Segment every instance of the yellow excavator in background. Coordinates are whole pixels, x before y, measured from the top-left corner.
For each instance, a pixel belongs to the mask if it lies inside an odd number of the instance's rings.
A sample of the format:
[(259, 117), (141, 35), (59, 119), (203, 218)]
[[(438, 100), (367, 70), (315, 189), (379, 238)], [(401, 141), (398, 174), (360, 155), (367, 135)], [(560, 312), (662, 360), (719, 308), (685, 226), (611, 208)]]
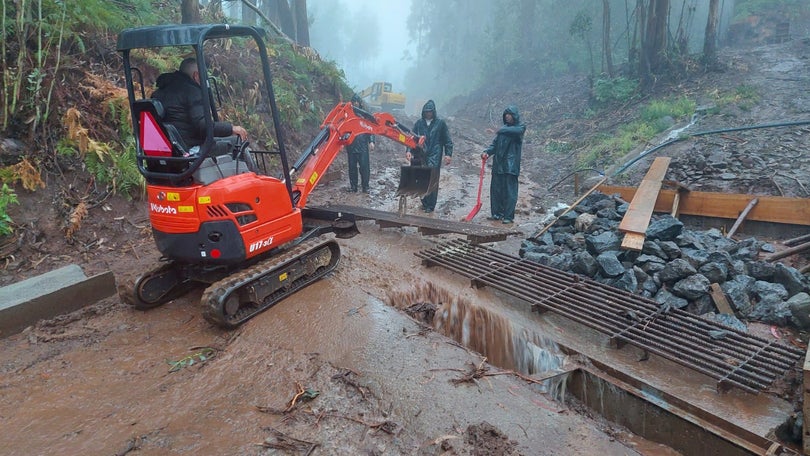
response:
[(391, 82), (374, 82), (371, 86), (363, 90), (360, 95), (365, 105), (366, 109), (374, 112), (379, 111), (392, 112), (405, 109), (405, 94), (393, 92)]

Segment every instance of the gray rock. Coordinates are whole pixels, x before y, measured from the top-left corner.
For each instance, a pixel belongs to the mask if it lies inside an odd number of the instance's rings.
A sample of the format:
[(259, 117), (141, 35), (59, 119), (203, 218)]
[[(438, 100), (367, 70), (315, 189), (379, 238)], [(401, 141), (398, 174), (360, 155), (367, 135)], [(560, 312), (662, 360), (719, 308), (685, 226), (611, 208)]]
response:
[(645, 240), (642, 250), (643, 254), (654, 256), (663, 259), (668, 259), (667, 255), (661, 247), (659, 242), (650, 240)]
[(661, 248), (666, 254), (666, 258), (673, 260), (681, 257), (681, 250), (679, 246), (673, 241), (663, 241), (659, 243)]
[(717, 262), (708, 262), (699, 268), (698, 272), (706, 277), (710, 283), (716, 283), (721, 284), (726, 281), (728, 274), (728, 268), (725, 263)]
[(688, 300), (696, 300), (708, 293), (710, 286), (709, 280), (701, 274), (695, 274), (676, 282), (672, 288), (672, 293)]
[(708, 313), (701, 316), (708, 320), (716, 322), (731, 328), (736, 329), (743, 332), (747, 332), (747, 326), (741, 321), (733, 315), (723, 314)]
[(600, 274), (605, 277), (614, 278), (624, 274), (625, 269), (621, 262), (617, 259), (616, 252), (611, 251), (605, 252), (597, 256), (596, 260)]
[(666, 283), (678, 281), (696, 273), (697, 271), (690, 263), (683, 259), (675, 259), (667, 264), (659, 273), (659, 279)]
[(784, 286), (788, 292), (788, 296), (792, 296), (803, 291), (807, 291), (807, 287), (805, 277), (794, 268), (785, 265), (781, 263), (777, 263), (775, 266), (774, 276), (773, 281)]
[(805, 330), (810, 329), (810, 295), (804, 292), (799, 292), (786, 301), (791, 311), (793, 317), (793, 321), (799, 329)]
[(708, 260), (709, 253), (705, 250), (695, 249), (688, 247), (686, 247), (681, 249), (681, 258), (689, 262), (696, 269), (705, 264)]
[(623, 273), (619, 277), (609, 281), (607, 283), (612, 286), (633, 293), (637, 291), (638, 285), (634, 272), (632, 270), (628, 270)]
[(711, 298), (708, 294), (704, 294), (704, 295), (693, 301), (687, 306), (687, 311), (696, 315), (702, 315), (711, 312), (715, 310), (714, 304)]
[(687, 307), (689, 303), (687, 300), (674, 295), (665, 288), (661, 288), (658, 292), (654, 297), (653, 300), (660, 304), (664, 305), (668, 305), (674, 308), (678, 309), (682, 309)]
[(771, 263), (763, 261), (754, 261), (747, 264), (747, 268), (748, 274), (758, 280), (773, 281), (775, 270), (775, 265)]
[(597, 262), (589, 253), (583, 250), (574, 254), (572, 268), (572, 272), (583, 275), (591, 278), (595, 276), (598, 270)]
[(673, 240), (680, 235), (683, 230), (683, 223), (676, 219), (670, 215), (665, 215), (650, 223), (646, 232), (646, 237), (655, 240), (668, 241)]
[(729, 299), (735, 311), (740, 313), (744, 317), (750, 312), (753, 306), (750, 297), (750, 290), (756, 280), (748, 275), (737, 275), (720, 286)]
[(674, 239), (677, 245), (682, 249), (706, 250), (707, 248), (706, 244), (702, 238), (700, 234), (690, 230), (686, 230)]
[(586, 247), (589, 253), (593, 255), (598, 255), (604, 252), (614, 250), (618, 251), (621, 246), (621, 240), (615, 232), (611, 231), (607, 231), (597, 235), (586, 236), (585, 240), (586, 242)]
[(750, 293), (758, 301), (769, 299), (782, 301), (788, 298), (788, 290), (781, 284), (757, 280), (750, 289)]
[(781, 300), (775, 295), (769, 295), (754, 305), (753, 310), (748, 314), (747, 318), (769, 324), (781, 326), (786, 326), (791, 320), (793, 316), (790, 308), (787, 302)]

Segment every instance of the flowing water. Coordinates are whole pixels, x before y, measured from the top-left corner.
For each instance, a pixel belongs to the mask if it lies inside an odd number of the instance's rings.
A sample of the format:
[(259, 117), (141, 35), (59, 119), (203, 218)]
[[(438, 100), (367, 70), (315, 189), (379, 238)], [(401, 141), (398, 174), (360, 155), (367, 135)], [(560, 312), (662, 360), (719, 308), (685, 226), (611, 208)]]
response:
[(478, 305), (457, 297), (433, 284), (426, 284), (408, 292), (402, 292), (389, 295), (389, 304), (410, 313), (418, 313), (421, 320), (430, 325), (438, 332), (483, 355), (489, 363), (500, 368), (510, 370), (529, 376), (537, 375), (543, 377), (554, 376), (539, 384), (540, 392), (548, 393), (556, 400), (563, 402), (568, 375), (563, 372), (569, 357), (564, 354), (556, 343), (544, 335), (518, 325), (493, 309)]

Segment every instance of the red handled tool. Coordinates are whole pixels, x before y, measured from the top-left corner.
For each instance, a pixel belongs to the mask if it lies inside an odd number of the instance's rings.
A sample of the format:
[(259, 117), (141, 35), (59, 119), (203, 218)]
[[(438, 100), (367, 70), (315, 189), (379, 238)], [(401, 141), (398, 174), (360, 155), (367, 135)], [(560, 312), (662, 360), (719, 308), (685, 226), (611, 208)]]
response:
[(478, 186), (477, 201), (475, 207), (471, 211), (463, 220), (468, 222), (471, 221), (476, 216), (480, 209), (482, 205), (481, 196), (485, 171), (486, 162), (486, 158), (482, 158), (482, 163), (480, 172), (479, 187)]

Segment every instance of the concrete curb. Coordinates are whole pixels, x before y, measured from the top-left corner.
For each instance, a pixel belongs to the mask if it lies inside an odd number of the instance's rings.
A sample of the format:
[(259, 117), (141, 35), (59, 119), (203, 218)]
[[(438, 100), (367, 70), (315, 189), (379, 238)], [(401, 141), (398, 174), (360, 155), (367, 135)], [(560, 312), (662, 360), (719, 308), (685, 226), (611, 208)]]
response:
[(0, 337), (6, 337), (17, 333), (43, 319), (49, 319), (67, 313), (72, 312), (116, 293), (115, 276), (109, 271), (87, 278), (78, 265), (72, 264), (17, 283), (0, 288)]

